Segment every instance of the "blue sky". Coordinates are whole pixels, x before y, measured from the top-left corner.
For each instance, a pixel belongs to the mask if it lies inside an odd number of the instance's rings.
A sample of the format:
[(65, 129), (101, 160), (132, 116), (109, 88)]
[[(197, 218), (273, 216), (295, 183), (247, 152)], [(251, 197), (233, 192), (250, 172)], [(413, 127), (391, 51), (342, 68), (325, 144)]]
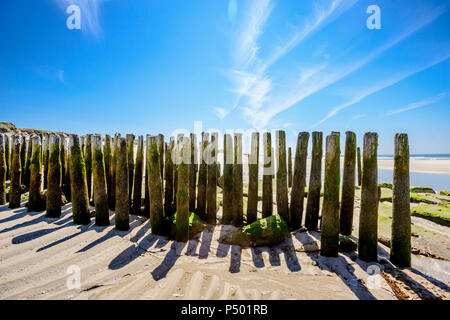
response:
[[(168, 136), (181, 127), (193, 132), (195, 121), (202, 121), (202, 129), (218, 129), (222, 134), (228, 129), (255, 130), (286, 129), (288, 145), (295, 145), (297, 132), (319, 130), (327, 134), (331, 131), (356, 131), (360, 146), (364, 131), (379, 132), (379, 154), (392, 154), (394, 133), (401, 132), (409, 133), (411, 153), (450, 153), (450, 1), (436, 0), (381, 1), (331, 0), (306, 1), (288, 0), (225, 0), (221, 1), (191, 0), (155, 1), (131, 0), (45, 0), (39, 1), (7, 0), (0, 2), (0, 29), (2, 48), (0, 52), (0, 95), (1, 121), (8, 121), (20, 126), (80, 133), (162, 133)], [(81, 7), (81, 30), (69, 30), (66, 26), (66, 9), (72, 3)], [(381, 10), (381, 29), (369, 30), (366, 25), (368, 5), (378, 5)]]

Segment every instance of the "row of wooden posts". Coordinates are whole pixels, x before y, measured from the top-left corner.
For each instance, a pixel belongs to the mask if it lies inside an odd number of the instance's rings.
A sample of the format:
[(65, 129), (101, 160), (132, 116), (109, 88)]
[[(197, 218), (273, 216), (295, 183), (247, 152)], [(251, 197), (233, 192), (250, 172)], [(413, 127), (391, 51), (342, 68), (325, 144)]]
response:
[[(6, 204), (6, 180), (10, 180), (9, 208), (20, 207), (21, 184), (29, 189), (28, 211), (45, 210), (48, 217), (60, 217), (62, 193), (72, 203), (73, 221), (78, 224), (90, 223), (89, 203), (94, 202), (96, 225), (109, 225), (109, 209), (115, 210), (115, 227), (119, 230), (128, 230), (130, 213), (149, 217), (153, 234), (167, 235), (167, 219), (176, 212), (176, 239), (182, 241), (188, 240), (189, 212), (195, 212), (208, 224), (217, 224), (217, 188), (220, 172), (218, 160), (218, 133), (203, 132), (199, 145), (195, 133), (188, 136), (179, 135), (164, 143), (164, 135), (147, 135), (144, 149), (144, 136), (138, 136), (136, 156), (134, 154), (135, 138), (134, 134), (105, 136), (104, 144), (100, 135), (70, 135), (67, 148), (67, 136), (62, 134), (43, 134), (31, 136), (27, 144), (24, 136), (14, 135), (11, 140), (8, 135), (0, 135), (0, 204)], [(352, 235), (356, 171), (361, 191), (358, 255), (363, 261), (377, 261), (377, 223), (379, 198), (377, 157), (378, 133), (368, 132), (364, 134), (362, 164), (360, 150), (356, 145), (356, 134), (348, 130), (346, 134), (341, 201), (340, 196), (340, 133), (333, 132), (325, 138), (324, 193), (321, 218), (319, 214), (322, 183), (323, 132), (313, 132), (311, 162), (304, 226), (309, 230), (317, 230), (320, 218), (321, 240), (321, 255), (336, 256), (338, 252), (339, 234)], [(285, 131), (276, 131), (275, 148), (272, 147), (271, 132), (263, 133), (263, 145), (262, 218), (273, 215), (273, 179), (275, 178), (277, 212), (288, 224), (291, 230), (300, 228), (302, 223), (306, 182), (306, 169), (309, 132), (299, 132), (292, 171), (292, 153), (289, 147), (287, 160)], [(224, 134), (222, 224), (240, 225), (257, 221), (259, 154), (259, 132), (252, 133), (248, 168), (249, 177), (246, 222), (243, 213), (243, 189), (242, 134)], [(392, 239), (391, 244), (391, 259), (399, 265), (408, 266), (411, 260), (409, 190), (409, 147), (407, 134), (396, 134), (394, 156)], [(41, 208), (43, 189), (47, 191), (45, 208)], [(278, 167), (273, 169), (275, 153)], [(288, 187), (291, 187), (289, 203)], [(142, 193), (143, 178), (145, 187)]]

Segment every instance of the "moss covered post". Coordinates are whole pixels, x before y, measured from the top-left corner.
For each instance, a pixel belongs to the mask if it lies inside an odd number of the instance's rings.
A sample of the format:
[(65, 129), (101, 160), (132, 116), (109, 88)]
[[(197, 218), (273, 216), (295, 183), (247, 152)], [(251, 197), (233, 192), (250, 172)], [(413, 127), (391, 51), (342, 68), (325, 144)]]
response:
[(248, 191), (247, 212), (247, 223), (251, 223), (257, 220), (258, 191), (258, 178), (259, 156), (259, 132), (253, 132), (251, 138), (251, 146), (248, 165), (249, 179)]
[(30, 138), (32, 142), (32, 155), (30, 165), (30, 183), (29, 194), (28, 211), (40, 211), (44, 209), (43, 200), (41, 196), (42, 176), (42, 150), (41, 139), (39, 135), (35, 135)]
[(116, 194), (115, 205), (115, 228), (118, 230), (125, 231), (129, 229), (129, 215), (130, 211), (129, 200), (129, 184), (128, 161), (128, 152), (127, 139), (120, 137), (117, 142), (116, 176), (116, 186), (115, 190)]
[(229, 224), (232, 222), (233, 212), (233, 164), (234, 160), (233, 153), (233, 140), (231, 134), (224, 134), (224, 157), (223, 164), (224, 162), (223, 177), (223, 196), (222, 217), (221, 224)]
[(189, 240), (189, 189), (191, 153), (191, 145), (189, 137), (184, 137), (179, 143), (177, 147), (177, 158), (178, 184), (176, 197), (177, 199), (176, 224), (175, 229), (175, 240), (178, 241), (185, 242)]
[(191, 133), (190, 136), (190, 162), (189, 167), (190, 165), (189, 174), (189, 211), (194, 213), (196, 205), (196, 183), (197, 177), (196, 177), (198, 169), (197, 150), (197, 139), (195, 134)]
[(12, 147), (11, 174), (10, 186), (9, 199), (9, 208), (13, 209), (20, 207), (21, 185), (21, 176), (22, 170), (21, 165), (20, 154), (21, 140), (19, 136), (15, 135), (12, 138)]
[(242, 133), (234, 133), (234, 154), (233, 177), (233, 215), (232, 224), (235, 226), (243, 226), (243, 180), (242, 141)]
[(143, 169), (143, 137), (142, 135), (138, 137), (136, 155), (134, 175), (133, 198), (132, 205), (132, 213), (135, 215), (141, 215), (141, 209), (142, 191)]
[(209, 132), (202, 132), (202, 137), (200, 155), (201, 156), (199, 170), (198, 178), (197, 201), (197, 213), (200, 218), (206, 221), (206, 197), (207, 175), (207, 164), (208, 154), (209, 136)]
[(361, 186), (362, 176), (361, 158), (361, 156), (360, 147), (357, 147), (357, 163), (358, 181), (358, 186)]
[(26, 186), (29, 190), (30, 182), (30, 165), (32, 153), (32, 145), (31, 136), (30, 136), (27, 143), (27, 151), (26, 155), (25, 164), (23, 171), (23, 180), (22, 184)]
[(364, 133), (363, 150), (363, 169), (361, 195), (361, 202), (359, 224), (359, 232), (358, 257), (362, 260), (368, 262), (377, 261), (377, 255), (378, 241), (377, 237), (378, 215), (378, 190), (377, 173), (378, 169), (377, 162), (377, 157), (378, 137), (377, 133), (371, 132)]
[(104, 158), (102, 146), (102, 139), (100, 135), (94, 135), (91, 137), (92, 151), (92, 163), (93, 185), (93, 195), (95, 207), (95, 224), (99, 226), (109, 226), (109, 216), (108, 203), (107, 186), (105, 168)]
[(157, 145), (159, 154), (160, 156), (160, 167), (161, 181), (164, 181), (164, 135), (162, 134), (158, 134), (156, 138)]
[(338, 255), (339, 237), (339, 198), (340, 176), (340, 137), (338, 133), (333, 133), (327, 136), (326, 141), (325, 167), (324, 174), (324, 196), (322, 212), (321, 246), (320, 251), (321, 255), (329, 257), (333, 257)]
[(165, 168), (164, 176), (165, 180), (164, 191), (164, 213), (166, 217), (170, 217), (173, 213), (172, 207), (172, 203), (174, 196), (174, 189), (173, 185), (174, 181), (174, 166), (172, 157), (172, 153), (174, 149), (175, 145), (175, 137), (171, 136), (169, 142), (165, 144), (165, 163), (164, 170)]
[(0, 205), (2, 205), (6, 204), (6, 174), (7, 168), (6, 164), (5, 151), (5, 135), (1, 134), (0, 135)]
[(127, 150), (128, 173), (129, 177), (128, 184), (129, 189), (128, 193), (129, 197), (129, 205), (131, 211), (132, 203), (133, 184), (134, 172), (134, 147), (135, 135), (133, 134), (126, 134)]
[(63, 134), (59, 134), (60, 142), (60, 146), (59, 144), (60, 149), (60, 153), (61, 173), (61, 191), (65, 196), (64, 191), (64, 185), (67, 168), (66, 165), (66, 136)]
[(409, 148), (408, 135), (404, 133), (398, 133), (395, 135), (394, 150), (393, 193), (392, 222), (391, 247), (390, 250), (390, 259), (397, 267), (411, 267), (411, 225), (410, 202), (410, 188), (409, 165)]
[(340, 233), (344, 235), (351, 235), (352, 231), (354, 206), (355, 188), (355, 173), (356, 151), (356, 133), (347, 130), (346, 136), (343, 173), (341, 206), (340, 211)]
[(311, 164), (307, 202), (306, 212), (305, 219), (305, 226), (307, 229), (312, 231), (317, 230), (318, 226), (320, 204), (321, 184), (321, 171), (322, 165), (323, 143), (323, 133), (316, 131), (312, 133), (312, 147)]
[(43, 188), (46, 189), (47, 189), (47, 185), (48, 167), (49, 147), (48, 149), (49, 141), (49, 136), (48, 132), (43, 134), (42, 147), (43, 169), (43, 184), (44, 184)]
[(111, 166), (112, 162), (112, 140), (110, 135), (107, 134), (105, 135), (104, 154), (105, 171), (107, 188), (108, 198), (108, 208), (112, 210), (114, 209), (114, 205), (113, 201), (112, 192), (111, 170), (112, 170)]
[(291, 147), (288, 147), (288, 187), (291, 188), (292, 186), (293, 173), (292, 170), (292, 151)]
[(69, 145), (69, 139), (65, 139), (67, 140), (64, 143), (65, 152), (64, 154), (65, 168), (66, 168), (65, 172), (65, 176), (63, 177), (64, 181), (63, 185), (62, 190), (68, 202), (71, 202), (71, 190), (70, 175), (70, 171), (69, 166), (70, 168)]
[(26, 152), (27, 146), (26, 137), (23, 135), (20, 136), (21, 143), (20, 154), (20, 158), (22, 171), (21, 180), (21, 184), (25, 185), (25, 177), (26, 165), (25, 167), (26, 162), (26, 158), (27, 150)]
[(211, 135), (211, 140), (210, 144), (208, 148), (208, 154), (207, 177), (206, 200), (207, 211), (206, 222), (210, 224), (216, 224), (217, 202), (217, 165), (218, 143), (218, 133), (214, 131)]
[(86, 177), (86, 169), (81, 147), (80, 138), (78, 135), (71, 134), (69, 142), (69, 155), (70, 159), (69, 163), (72, 207), (73, 213), (73, 223), (87, 225), (90, 221), (90, 214), (88, 193)]
[(10, 176), (11, 158), (11, 140), (9, 135), (5, 134), (4, 136), (5, 140), (5, 153), (6, 171), (6, 180), (10, 180)]
[(88, 191), (88, 197), (90, 201), (92, 197), (92, 134), (87, 134), (85, 137), (85, 144), (84, 157), (86, 169), (86, 175)]
[(276, 194), (277, 212), (287, 223), (289, 220), (288, 202), (287, 183), (287, 173), (286, 148), (286, 144), (285, 131), (281, 130), (276, 130), (276, 151), (277, 159), (276, 182)]
[(120, 133), (115, 133), (114, 137), (112, 153), (111, 162), (111, 201), (112, 207), (110, 207), (111, 210), (115, 210), (116, 198), (116, 183), (117, 169), (118, 147), (118, 142), (121, 137)]
[(263, 146), (264, 152), (263, 177), (262, 210), (262, 216), (263, 218), (271, 216), (273, 212), (273, 187), (272, 183), (273, 171), (273, 150), (271, 140), (271, 133), (266, 131), (263, 135)]
[(172, 210), (176, 212), (177, 198), (176, 198), (178, 183), (178, 174), (177, 159), (178, 149), (182, 146), (182, 142), (184, 138), (184, 134), (181, 133), (177, 135), (177, 140), (176, 145), (174, 151), (172, 155), (173, 159), (172, 159), (174, 166), (173, 164), (174, 171), (173, 169), (174, 180), (173, 184), (174, 186), (174, 196), (172, 206)]
[(162, 185), (160, 167), (160, 157), (158, 147), (156, 140), (156, 136), (149, 136), (147, 140), (147, 159), (149, 160), (148, 173), (149, 180), (148, 180), (150, 204), (150, 214), (151, 232), (160, 235), (165, 235), (166, 231), (163, 204)]
[(61, 213), (61, 173), (60, 150), (60, 140), (59, 136), (54, 134), (50, 134), (49, 139), (49, 148), (48, 171), (47, 182), (46, 205), (46, 217), (56, 218), (60, 217)]
[(144, 174), (145, 172), (144, 179), (145, 179), (144, 184), (145, 189), (144, 192), (144, 207), (143, 216), (146, 217), (150, 218), (150, 203), (149, 182), (149, 167), (148, 148), (150, 144), (149, 140), (151, 136), (151, 135), (147, 134), (146, 136), (145, 147), (146, 145), (145, 153), (145, 157)]
[(305, 189), (306, 183), (306, 175), (307, 153), (309, 136), (309, 132), (299, 132), (297, 140), (296, 151), (294, 161), (294, 173), (290, 197), (291, 201), (290, 205), (289, 220), (289, 227), (294, 230), (299, 229), (301, 226), (303, 214), (304, 200)]

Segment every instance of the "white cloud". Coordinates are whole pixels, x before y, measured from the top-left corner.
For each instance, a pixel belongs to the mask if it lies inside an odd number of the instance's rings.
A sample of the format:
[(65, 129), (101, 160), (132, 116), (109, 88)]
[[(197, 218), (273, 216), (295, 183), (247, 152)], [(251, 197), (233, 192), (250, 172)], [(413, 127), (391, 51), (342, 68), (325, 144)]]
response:
[(412, 103), (404, 107), (390, 111), (385, 114), (385, 116), (389, 116), (407, 111), (418, 108), (422, 107), (438, 102), (450, 94), (450, 91), (447, 91), (426, 99)]

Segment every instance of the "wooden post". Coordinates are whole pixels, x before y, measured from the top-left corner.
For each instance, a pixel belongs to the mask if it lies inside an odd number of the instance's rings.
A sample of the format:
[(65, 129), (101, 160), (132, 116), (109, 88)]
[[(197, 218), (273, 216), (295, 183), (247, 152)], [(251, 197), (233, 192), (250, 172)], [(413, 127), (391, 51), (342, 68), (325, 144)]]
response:
[(90, 202), (92, 198), (92, 134), (87, 134), (86, 137), (86, 143), (84, 153), (84, 157), (86, 169), (86, 175), (88, 191), (88, 197)]
[(207, 179), (206, 195), (207, 217), (206, 222), (210, 224), (216, 224), (217, 202), (217, 164), (218, 142), (218, 133), (214, 131), (211, 135), (211, 142), (208, 149)]
[(56, 218), (60, 217), (61, 213), (61, 173), (60, 150), (60, 140), (59, 136), (54, 134), (50, 134), (49, 139), (49, 152), (48, 169), (46, 203), (46, 217)]
[(368, 132), (364, 134), (363, 157), (363, 173), (362, 178), (361, 201), (359, 228), (359, 232), (358, 255), (361, 260), (368, 262), (373, 261), (377, 261), (377, 255), (378, 241), (377, 236), (378, 214), (378, 189), (377, 173), (378, 169), (377, 164), (377, 157), (378, 137), (377, 133)]
[(44, 190), (47, 189), (47, 185), (48, 167), (48, 162), (49, 152), (48, 147), (49, 139), (49, 135), (48, 133), (44, 133), (43, 136), (42, 148), (43, 166), (43, 178)]
[(177, 151), (177, 163), (178, 179), (177, 196), (176, 194), (177, 202), (175, 240), (185, 242), (189, 240), (189, 198), (190, 162), (191, 158), (190, 151), (191, 146), (190, 139), (185, 136), (181, 141), (181, 145), (178, 146)]
[(295, 230), (300, 228), (302, 223), (304, 200), (305, 189), (306, 183), (306, 175), (307, 153), (309, 136), (309, 132), (301, 132), (298, 134), (297, 143), (295, 157), (294, 169), (294, 173), (291, 192), (290, 216), (289, 225), (291, 229)]
[(135, 166), (134, 175), (133, 198), (132, 205), (132, 211), (134, 215), (141, 215), (142, 188), (143, 172), (143, 137), (142, 135), (138, 137)]
[(266, 131), (263, 135), (264, 160), (263, 171), (263, 183), (262, 206), (262, 216), (263, 218), (271, 216), (273, 212), (273, 190), (272, 179), (274, 170), (273, 169), (273, 150), (271, 140), (271, 133)]
[(120, 133), (115, 133), (114, 138), (113, 144), (113, 148), (111, 162), (111, 196), (112, 206), (111, 210), (115, 210), (116, 198), (116, 186), (117, 168), (118, 148), (118, 142), (121, 137)]
[(175, 137), (170, 137), (170, 142), (166, 143), (165, 152), (165, 171), (164, 176), (165, 180), (164, 203), (164, 212), (166, 217), (170, 217), (173, 213), (172, 207), (172, 203), (174, 196), (174, 189), (173, 185), (174, 181), (174, 164), (172, 158), (172, 152), (174, 151), (175, 143)]
[(149, 136), (147, 140), (147, 158), (149, 162), (148, 173), (149, 181), (148, 179), (150, 203), (150, 214), (151, 232), (155, 234), (162, 235), (166, 234), (163, 204), (162, 185), (160, 167), (160, 156), (156, 140), (156, 136)]
[(60, 153), (61, 173), (61, 191), (63, 195), (64, 193), (64, 187), (65, 177), (67, 169), (66, 164), (66, 147), (65, 149), (66, 143), (66, 136), (62, 134), (59, 134), (60, 142), (60, 146), (59, 144), (60, 149)]
[(394, 156), (393, 194), (392, 234), (391, 237), (390, 259), (397, 267), (411, 267), (411, 226), (410, 203), (410, 188), (409, 165), (409, 150), (408, 135), (404, 133), (398, 133), (395, 135)]
[(249, 176), (248, 194), (247, 209), (247, 223), (251, 223), (257, 220), (258, 191), (258, 178), (259, 156), (259, 132), (253, 132), (251, 140), (251, 152), (249, 158), (248, 168)]
[(112, 175), (112, 140), (110, 135), (106, 134), (105, 136), (104, 155), (105, 170), (107, 187), (108, 199), (108, 208), (112, 210), (114, 209), (114, 198), (112, 192), (113, 194), (112, 178), (111, 173)]
[(339, 134), (333, 133), (327, 136), (326, 141), (325, 169), (324, 178), (324, 197), (322, 213), (321, 247), (320, 252), (322, 256), (333, 257), (338, 255), (339, 237), (339, 197), (340, 175), (340, 139)]
[(27, 147), (27, 151), (26, 155), (25, 164), (23, 171), (23, 176), (22, 174), (23, 180), (22, 184), (26, 186), (29, 190), (30, 184), (30, 165), (32, 153), (32, 143), (31, 136), (28, 140)]
[(65, 149), (64, 155), (65, 167), (66, 168), (65, 172), (65, 176), (63, 177), (64, 181), (62, 191), (64, 194), (68, 202), (71, 202), (71, 197), (70, 168), (70, 155), (69, 157), (70, 152), (69, 143), (69, 139), (66, 139), (64, 147)]
[(21, 140), (19, 136), (16, 135), (12, 137), (12, 149), (11, 172), (11, 176), (9, 198), (9, 208), (13, 209), (20, 207), (21, 185), (21, 171), (22, 173), (20, 155)]
[(178, 168), (177, 159), (178, 149), (181, 148), (183, 139), (184, 139), (184, 134), (178, 134), (177, 136), (177, 140), (173, 155), (172, 156), (174, 157), (173, 162), (173, 170), (174, 180), (173, 184), (174, 188), (174, 192), (172, 206), (172, 210), (176, 212), (177, 198), (176, 199), (177, 194), (178, 182)]
[(231, 134), (224, 134), (224, 158), (223, 181), (223, 200), (222, 221), (221, 219), (222, 224), (230, 224), (233, 219), (233, 161), (234, 163), (233, 140)]
[(43, 200), (41, 196), (42, 176), (42, 169), (41, 138), (37, 135), (33, 135), (30, 139), (32, 142), (32, 154), (30, 164), (30, 185), (29, 192), (28, 211), (40, 211), (44, 209)]
[(115, 217), (115, 228), (118, 230), (125, 231), (129, 229), (129, 215), (130, 211), (129, 200), (129, 181), (128, 158), (128, 153), (127, 138), (118, 138), (117, 144), (116, 175), (116, 182)]
[(291, 188), (292, 188), (292, 181), (293, 177), (292, 166), (292, 151), (291, 147), (288, 147), (288, 187)]
[(347, 130), (346, 135), (344, 163), (343, 173), (342, 190), (342, 195), (340, 213), (340, 233), (348, 236), (352, 234), (353, 219), (355, 188), (355, 173), (356, 151), (356, 133)]
[(196, 206), (196, 187), (198, 166), (197, 153), (197, 139), (195, 134), (191, 133), (190, 136), (190, 148), (189, 181), (189, 211), (194, 213)]
[(26, 138), (24, 135), (21, 135), (20, 138), (21, 143), (20, 152), (20, 158), (22, 171), (21, 178), (21, 184), (24, 185), (25, 183), (25, 177), (26, 165), (25, 167), (26, 161), (26, 156), (27, 150), (26, 152), (27, 147)]
[(6, 174), (7, 168), (5, 154), (6, 153), (5, 148), (5, 135), (1, 134), (0, 135), (0, 205), (2, 205), (6, 204)]
[(143, 216), (146, 217), (150, 218), (150, 206), (149, 179), (149, 175), (150, 165), (148, 156), (149, 154), (149, 149), (150, 143), (149, 138), (150, 140), (151, 135), (147, 134), (146, 136), (146, 140), (145, 145), (146, 145), (145, 156), (145, 163), (144, 168), (145, 175), (144, 177), (145, 181), (144, 202), (144, 207)]
[(129, 204), (130, 210), (131, 212), (132, 200), (133, 187), (134, 169), (134, 147), (135, 135), (133, 134), (126, 134), (127, 150), (128, 173), (128, 185), (129, 189), (128, 193), (129, 197)]
[(242, 141), (242, 133), (234, 133), (234, 154), (233, 177), (233, 217), (232, 224), (235, 226), (243, 226), (243, 180)]
[(91, 137), (92, 151), (92, 162), (93, 184), (93, 195), (95, 207), (96, 217), (95, 224), (101, 226), (109, 226), (109, 221), (108, 198), (107, 189), (106, 174), (104, 158), (102, 147), (102, 140), (100, 135), (94, 135)]
[(198, 177), (197, 203), (197, 213), (201, 219), (206, 220), (206, 196), (207, 174), (207, 156), (209, 141), (209, 132), (202, 132), (202, 141), (201, 150), (200, 157), (201, 155), (201, 160)]
[(9, 135), (6, 134), (4, 135), (5, 139), (5, 153), (6, 171), (6, 180), (10, 180), (10, 176), (11, 158), (11, 140)]
[(161, 181), (164, 181), (164, 135), (160, 134), (158, 134), (156, 138), (157, 145), (160, 158), (160, 167), (161, 177)]
[(285, 132), (281, 130), (276, 130), (276, 148), (277, 160), (276, 183), (276, 192), (277, 212), (287, 223), (289, 220), (288, 201), (287, 184), (286, 151), (286, 145)]
[(88, 192), (87, 185), (85, 164), (81, 148), (80, 138), (78, 135), (70, 134), (69, 149), (69, 155), (70, 159), (69, 164), (70, 176), (71, 194), (73, 217), (73, 222), (76, 224), (88, 224), (90, 221), (90, 214)]
[(307, 204), (305, 222), (305, 226), (307, 229), (312, 231), (317, 230), (318, 226), (320, 204), (321, 184), (322, 151), (323, 149), (323, 136), (322, 132), (316, 132), (318, 131), (312, 133), (312, 148), (311, 167), (307, 200)]
[(361, 154), (360, 149), (361, 148), (357, 147), (357, 162), (358, 180), (358, 186), (361, 186), (362, 176), (361, 158)]

